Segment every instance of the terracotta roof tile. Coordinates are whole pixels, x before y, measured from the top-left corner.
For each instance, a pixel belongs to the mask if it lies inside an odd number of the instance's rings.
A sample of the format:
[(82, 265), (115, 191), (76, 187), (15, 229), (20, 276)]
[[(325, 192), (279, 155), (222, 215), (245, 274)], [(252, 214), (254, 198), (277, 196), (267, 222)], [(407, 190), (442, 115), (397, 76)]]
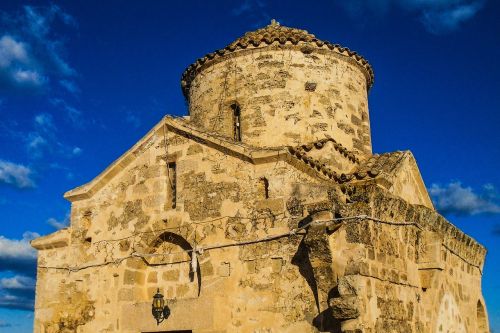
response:
[(307, 47), (311, 47), (327, 49), (352, 59), (366, 71), (367, 81), (368, 90), (373, 85), (374, 79), (374, 75), (373, 70), (366, 59), (357, 53), (339, 45), (317, 39), (314, 35), (309, 33), (305, 30), (288, 27), (283, 26), (273, 20), (271, 23), (263, 28), (247, 33), (222, 49), (217, 50), (200, 58), (188, 67), (184, 72), (182, 76), (181, 83), (183, 91), (185, 97), (189, 96), (189, 91), (191, 83), (194, 78), (203, 65), (211, 60), (239, 50), (250, 48), (255, 48), (270, 45), (274, 43), (284, 45), (288, 43), (294, 45), (303, 45), (305, 52)]

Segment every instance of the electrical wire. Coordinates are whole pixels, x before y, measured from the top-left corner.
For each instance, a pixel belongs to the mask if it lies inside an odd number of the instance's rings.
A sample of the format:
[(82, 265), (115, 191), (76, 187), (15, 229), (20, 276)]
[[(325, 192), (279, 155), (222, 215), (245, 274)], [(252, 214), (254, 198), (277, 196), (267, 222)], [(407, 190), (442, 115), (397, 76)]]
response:
[[(112, 264), (118, 265), (125, 260), (132, 258), (140, 258), (145, 260), (146, 258), (171, 256), (176, 254), (191, 253), (191, 258), (188, 260), (183, 260), (174, 262), (162, 263), (160, 265), (171, 265), (190, 261), (194, 272), (196, 269), (197, 262), (192, 258), (197, 255), (192, 253), (202, 254), (206, 251), (238, 246), (244, 246), (258, 243), (271, 241), (286, 237), (291, 237), (297, 235), (303, 235), (306, 233), (299, 233), (314, 224), (342, 224), (346, 222), (358, 222), (364, 220), (370, 220), (374, 222), (384, 224), (396, 226), (413, 226), (421, 230), (423, 229), (417, 222), (403, 222), (387, 221), (366, 215), (357, 215), (357, 216), (311, 221), (297, 228), (295, 228), (287, 232), (255, 239), (229, 243), (222, 243), (204, 246), (196, 245), (193, 249), (189, 249), (181, 251), (165, 253), (139, 253), (135, 252), (127, 256), (106, 262), (90, 264), (76, 267), (60, 266), (43, 266), (39, 265), (38, 268), (47, 269), (66, 270), (70, 272), (77, 272), (88, 268), (105, 266)], [(483, 274), (481, 267), (469, 261), (461, 256), (443, 243), (443, 247), (468, 264), (478, 269), (481, 275)]]

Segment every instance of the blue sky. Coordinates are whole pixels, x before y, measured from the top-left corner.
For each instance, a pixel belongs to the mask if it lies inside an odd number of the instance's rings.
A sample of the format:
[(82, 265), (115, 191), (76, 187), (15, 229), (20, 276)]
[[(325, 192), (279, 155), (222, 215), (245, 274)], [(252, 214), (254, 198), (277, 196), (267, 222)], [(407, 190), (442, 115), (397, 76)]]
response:
[(264, 0), (232, 1), (87, 1), (29, 2), (3, 0), (0, 4), (0, 332), (29, 332), (32, 328), (32, 307), (36, 255), (27, 242), (34, 237), (52, 232), (68, 223), (69, 204), (61, 197), (65, 191), (89, 181), (132, 145), (166, 114), (186, 115), (186, 105), (180, 90), (180, 77), (184, 69), (197, 58), (229, 43), (247, 31), (266, 25), (273, 17), (284, 25), (306, 29), (318, 37), (356, 50), (369, 60), (375, 71), (375, 84), (370, 93), (370, 113), (374, 152), (410, 149), (416, 157), (424, 179), (438, 209), (452, 222), (486, 246), (489, 250), (484, 272), (483, 286), (493, 330), (500, 332), (500, 206), (500, 137), (498, 129), (500, 122), (499, 66), (500, 50), (500, 3), (492, 0), (401, 0), (287, 1), (287, 5)]

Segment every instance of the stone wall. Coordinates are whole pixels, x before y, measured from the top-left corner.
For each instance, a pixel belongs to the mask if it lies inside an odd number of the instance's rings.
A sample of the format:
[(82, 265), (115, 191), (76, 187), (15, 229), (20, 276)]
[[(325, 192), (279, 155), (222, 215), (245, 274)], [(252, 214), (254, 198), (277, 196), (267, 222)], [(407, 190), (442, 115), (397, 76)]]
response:
[(366, 78), (364, 72), (347, 57), (327, 50), (298, 45), (282, 46), (279, 45), (262, 49), (252, 49), (239, 51), (226, 56), (203, 69), (195, 78), (191, 86), (189, 100), (189, 112), (193, 123), (209, 131), (233, 138), (233, 112), (231, 106), (237, 102), (241, 111), (241, 120), (242, 142), (259, 147), (275, 147), (285, 145), (293, 146), (318, 140), (324, 138), (325, 134), (334, 136), (337, 141), (357, 154), (365, 156), (371, 153), (371, 141), (369, 123)]
[[(342, 332), (488, 332), (486, 318), (481, 319), (484, 303), (481, 291), (481, 278), (485, 249), (464, 234), (434, 211), (422, 206), (411, 205), (399, 198), (392, 196), (375, 186), (351, 188), (349, 202), (342, 213), (349, 215), (362, 211), (381, 220), (368, 219), (348, 224), (330, 239), (333, 254), (334, 268), (342, 277), (338, 279), (338, 297), (330, 300), (335, 315), (342, 320)], [(394, 225), (380, 221), (394, 221)]]
[[(39, 255), (35, 325), (35, 332), (145, 332), (177, 330), (203, 332), (443, 332), (464, 329), (468, 332), (487, 332), (487, 319), (477, 320), (484, 308), (480, 286), (480, 271), (485, 252), (483, 248), (430, 209), (410, 204), (374, 184), (339, 186), (311, 176), (282, 160), (255, 165), (219, 148), (210, 147), (198, 139), (170, 130), (164, 138), (157, 130), (131, 153), (134, 158), (88, 199), (73, 199), (70, 228), (38, 243)], [(364, 214), (381, 220), (361, 218), (332, 224), (313, 223), (308, 229), (289, 236), (245, 245), (217, 247), (281, 234), (306, 223)], [(164, 294), (172, 315), (157, 327), (151, 313), (151, 300), (157, 288)], [(176, 161), (176, 206), (172, 209), (171, 181), (167, 164)], [(196, 254), (196, 271), (192, 266), (194, 248), (216, 247)], [(456, 327), (446, 327), (450, 317), (455, 318)]]
[[(165, 296), (172, 311), (171, 317), (162, 324), (162, 329), (192, 329), (198, 332), (235, 331), (250, 332), (266, 328), (305, 332), (314, 330), (310, 324), (317, 311), (314, 297), (296, 262), (304, 259), (295, 254), (302, 235), (252, 245), (211, 250), (198, 255), (199, 270), (195, 273), (191, 266), (193, 247), (232, 243), (287, 231), (298, 222), (287, 213), (287, 198), (293, 193), (304, 200), (312, 201), (326, 195), (318, 181), (283, 161), (260, 165), (254, 165), (176, 133), (167, 132), (167, 140), (156, 132), (133, 153), (134, 159), (88, 199), (73, 199), (70, 229), (58, 232), (67, 234), (67, 246), (60, 245), (55, 249), (39, 246), (39, 260), (35, 328), (35, 332), (135, 332), (156, 330), (156, 324), (150, 312), (151, 300), (158, 287)], [(176, 161), (176, 209), (169, 202), (171, 189), (166, 164)], [(266, 191), (261, 190), (264, 177), (267, 181)], [(302, 218), (303, 212), (298, 210), (297, 220)], [(61, 303), (62, 295), (69, 301)], [(81, 304), (75, 309), (70, 303)]]

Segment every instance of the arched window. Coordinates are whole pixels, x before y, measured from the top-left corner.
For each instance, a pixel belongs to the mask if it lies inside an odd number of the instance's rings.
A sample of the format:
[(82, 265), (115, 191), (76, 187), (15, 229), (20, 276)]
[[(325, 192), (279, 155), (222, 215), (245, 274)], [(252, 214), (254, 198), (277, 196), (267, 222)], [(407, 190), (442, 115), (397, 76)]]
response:
[(259, 180), (259, 193), (260, 197), (264, 199), (268, 199), (269, 197), (269, 183), (267, 178), (263, 177), (262, 176)]
[(241, 113), (240, 106), (236, 103), (235, 103), (231, 105), (232, 112), (233, 128), (233, 137), (235, 141), (241, 141)]
[(477, 305), (477, 333), (488, 333), (489, 331), (488, 326), (488, 322), (486, 313), (484, 305), (482, 304), (480, 300), (478, 300)]
[(168, 180), (170, 189), (168, 193), (168, 200), (170, 204), (171, 208), (175, 209), (176, 208), (177, 198), (177, 176), (176, 163), (174, 162), (170, 162), (167, 164), (168, 172)]

